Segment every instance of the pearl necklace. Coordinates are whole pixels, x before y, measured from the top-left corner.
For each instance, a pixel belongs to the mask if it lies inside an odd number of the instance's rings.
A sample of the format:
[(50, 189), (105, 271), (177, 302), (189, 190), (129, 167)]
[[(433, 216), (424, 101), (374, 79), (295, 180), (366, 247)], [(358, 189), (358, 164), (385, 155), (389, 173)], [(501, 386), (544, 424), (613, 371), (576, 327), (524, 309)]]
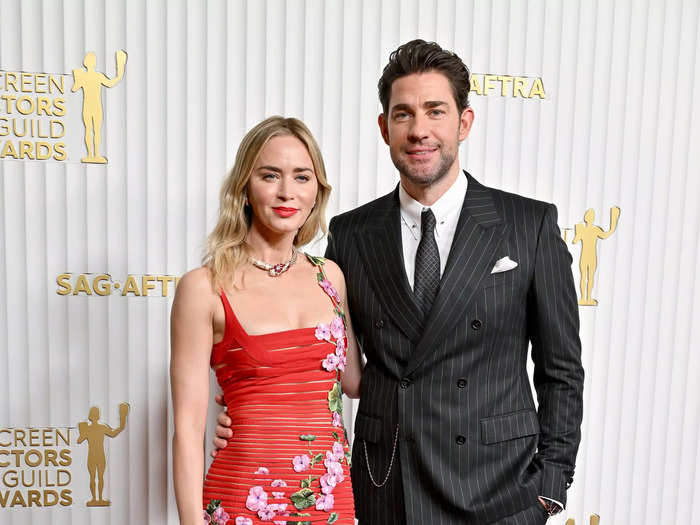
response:
[(271, 277), (276, 277), (288, 270), (293, 265), (294, 265), (297, 259), (298, 251), (296, 247), (293, 247), (293, 252), (291, 258), (286, 262), (273, 265), (249, 256), (249, 261), (257, 268), (267, 271)]

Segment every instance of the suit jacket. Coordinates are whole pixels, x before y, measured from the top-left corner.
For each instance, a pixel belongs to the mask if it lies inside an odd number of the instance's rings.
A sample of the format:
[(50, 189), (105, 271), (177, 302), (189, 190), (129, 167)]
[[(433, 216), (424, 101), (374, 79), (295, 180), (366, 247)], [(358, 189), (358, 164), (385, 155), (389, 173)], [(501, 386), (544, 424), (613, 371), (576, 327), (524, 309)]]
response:
[[(331, 220), (327, 257), (338, 263), (346, 278), (350, 313), (356, 335), (367, 361), (363, 373), (352, 460), (352, 478), (357, 516), (362, 524), (489, 524), (535, 504), (539, 494), (566, 503), (566, 491), (571, 482), (580, 436), (583, 378), (580, 354), (578, 307), (571, 270), (571, 257), (559, 233), (556, 209), (553, 205), (486, 187), (464, 172), (469, 181), (455, 236), (431, 313), (424, 321), (413, 299), (403, 264), (398, 187), (394, 192)], [(531, 343), (538, 406), (536, 410), (526, 368), (528, 345)], [(519, 264), (515, 269), (491, 275), (495, 262), (506, 255)]]

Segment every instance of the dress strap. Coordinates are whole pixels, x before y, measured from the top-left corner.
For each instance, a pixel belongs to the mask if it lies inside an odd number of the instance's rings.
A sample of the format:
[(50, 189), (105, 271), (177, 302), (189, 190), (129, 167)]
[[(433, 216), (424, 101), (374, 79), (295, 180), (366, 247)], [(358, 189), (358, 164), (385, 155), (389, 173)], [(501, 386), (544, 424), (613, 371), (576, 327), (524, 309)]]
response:
[(346, 330), (347, 328), (347, 323), (345, 313), (342, 305), (342, 301), (338, 293), (331, 283), (327, 278), (324, 268), (324, 266), (326, 259), (319, 256), (314, 256), (304, 253), (310, 262), (315, 265), (318, 271), (317, 278), (318, 283), (331, 300), (333, 304), (336, 315), (342, 318)]

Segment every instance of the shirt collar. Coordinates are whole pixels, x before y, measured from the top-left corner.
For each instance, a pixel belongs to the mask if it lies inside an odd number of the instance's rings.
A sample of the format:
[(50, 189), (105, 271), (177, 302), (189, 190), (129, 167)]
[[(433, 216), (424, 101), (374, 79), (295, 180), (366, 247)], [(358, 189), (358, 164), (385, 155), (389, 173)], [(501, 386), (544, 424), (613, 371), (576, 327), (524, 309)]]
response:
[[(453, 183), (438, 200), (429, 207), (433, 212), (439, 225), (448, 216), (456, 210), (460, 210), (464, 201), (468, 184), (467, 177), (461, 172)], [(425, 206), (416, 200), (407, 193), (402, 184), (399, 184), (399, 197), (401, 214), (405, 221), (410, 224), (421, 225), (421, 214)]]

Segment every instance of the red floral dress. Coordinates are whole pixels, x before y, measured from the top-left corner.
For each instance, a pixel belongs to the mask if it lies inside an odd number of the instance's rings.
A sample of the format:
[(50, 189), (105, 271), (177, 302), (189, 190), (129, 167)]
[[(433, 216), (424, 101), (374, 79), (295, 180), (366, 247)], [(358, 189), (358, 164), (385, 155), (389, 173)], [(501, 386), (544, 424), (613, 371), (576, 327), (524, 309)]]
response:
[(326, 277), (323, 268), (324, 258), (307, 256), (318, 268), (317, 280), (332, 302), (335, 317), (331, 323), (320, 323), (316, 326), (260, 335), (248, 335), (241, 326), (223, 292), (221, 296), (226, 316), (226, 326), (223, 340), (213, 346), (211, 360), (226, 401), (233, 432), (226, 448), (220, 451), (209, 469), (204, 484), (204, 523), (249, 525), (266, 522), (285, 525), (291, 523), (312, 524), (323, 523), (354, 524), (354, 508), (350, 478), (348, 445), (342, 421), (342, 399), (339, 376), (345, 365), (346, 338), (345, 317), (338, 294)]

